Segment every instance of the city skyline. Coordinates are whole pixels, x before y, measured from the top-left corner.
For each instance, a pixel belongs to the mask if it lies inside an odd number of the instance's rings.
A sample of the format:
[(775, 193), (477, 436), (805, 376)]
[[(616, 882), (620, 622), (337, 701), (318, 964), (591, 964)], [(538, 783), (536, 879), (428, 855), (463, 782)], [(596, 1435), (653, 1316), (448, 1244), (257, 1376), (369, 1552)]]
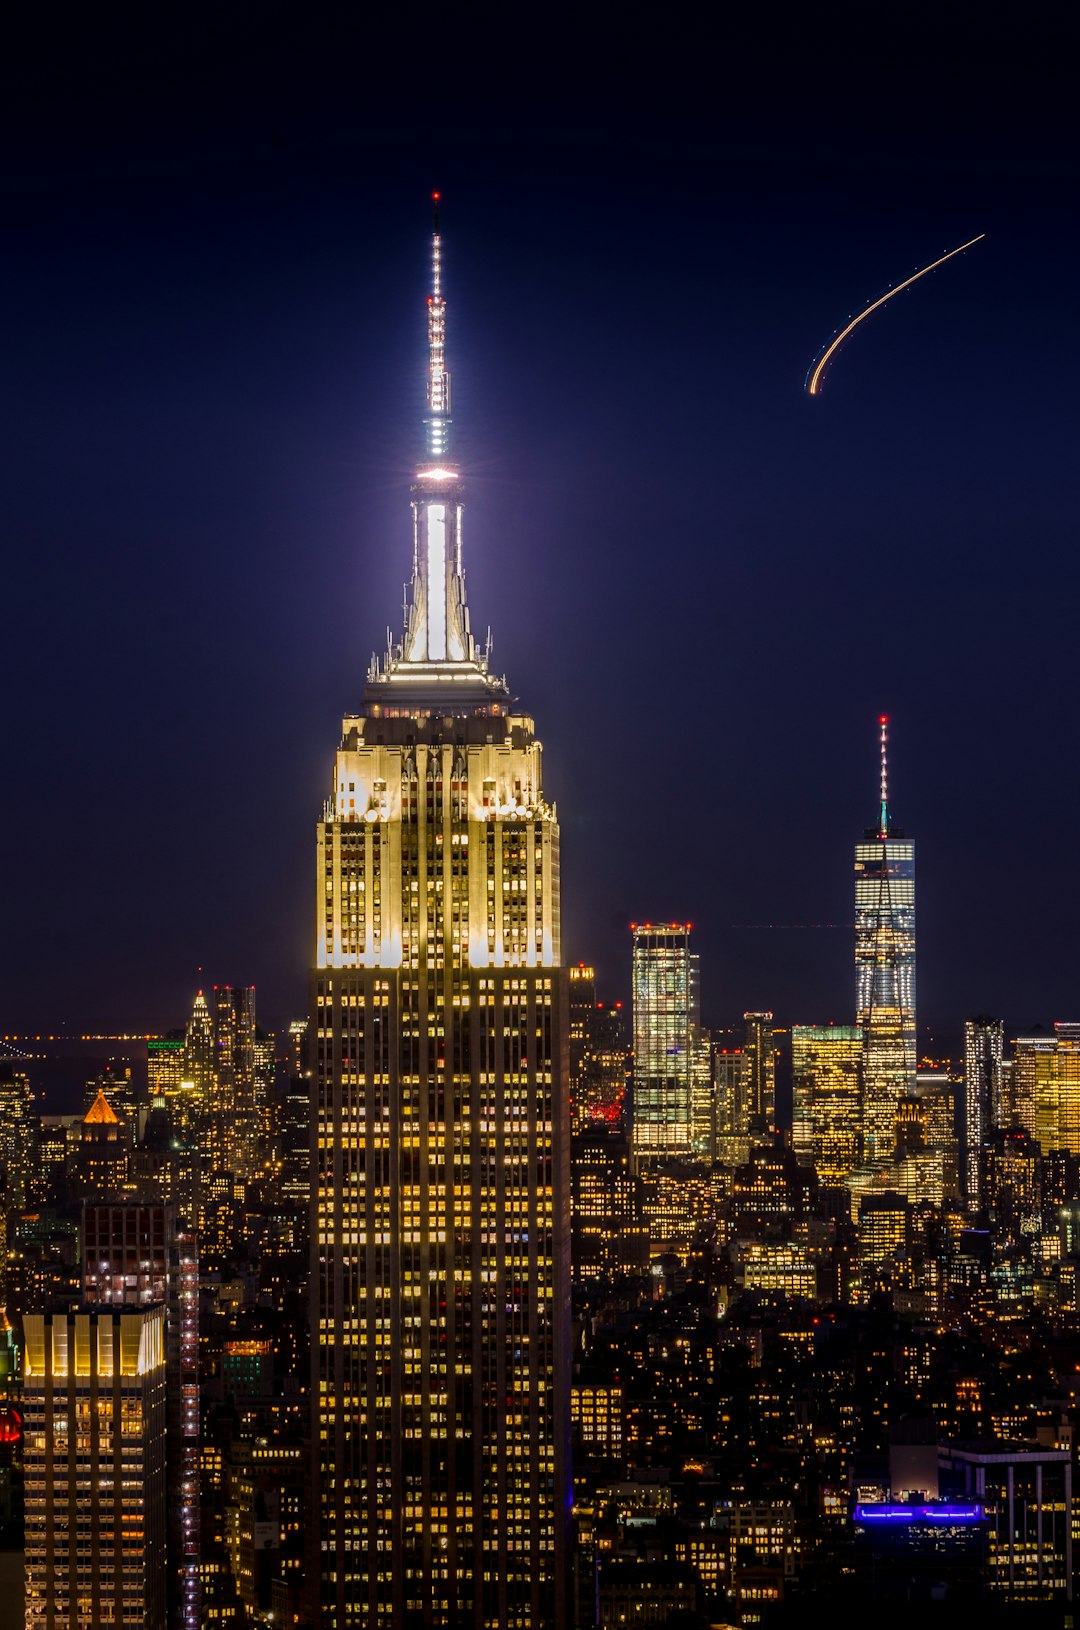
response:
[[(790, 1022), (850, 1021), (847, 930), (746, 926), (848, 922), (848, 843), (868, 817), (869, 721), (887, 711), (897, 723), (898, 822), (920, 839), (920, 1011), (955, 1051), (965, 1016), (993, 1011), (1018, 1028), (1069, 1016), (1067, 897), (1080, 883), (1054, 836), (1071, 799), (1069, 631), (1061, 624), (1073, 575), (1069, 424), (1075, 336), (1052, 305), (1076, 227), (1062, 218), (1052, 96), (1022, 130), (962, 78), (958, 107), (983, 116), (976, 156), (942, 115), (894, 138), (850, 77), (810, 125), (774, 91), (742, 132), (743, 90), (714, 115), (683, 113), (664, 131), (634, 120), (604, 135), (614, 88), (601, 81), (593, 112), (571, 91), (567, 147), (515, 125), (501, 155), (484, 139), (483, 98), (435, 137), (423, 120), (392, 148), (363, 146), (384, 104), (377, 96), (337, 152), (331, 127), (306, 98), (283, 102), (284, 157), (244, 146), (245, 117), (262, 106), (254, 83), (229, 104), (210, 67), (161, 47), (165, 90), (137, 162), (114, 131), (68, 100), (45, 135), (32, 109), (13, 151), (8, 550), (14, 604), (4, 660), (20, 702), (8, 738), (3, 853), (14, 858), (27, 831), (60, 853), (74, 796), (84, 863), (69, 874), (61, 919), (39, 909), (30, 869), (8, 863), (4, 1030), (163, 1028), (185, 1011), (199, 966), (260, 989), (260, 1010), (278, 1027), (302, 1008), (309, 879), (295, 857), (323, 771), (311, 744), (344, 693), (357, 695), (401, 583), (394, 540), (416, 394), (397, 364), (411, 345), (418, 202), (437, 184), (446, 190), (465, 355), (454, 383), (472, 418), (469, 530), (477, 627), (516, 654), (515, 678), (564, 746), (551, 786), (581, 789), (566, 841), (567, 957), (594, 965), (604, 995), (629, 995), (631, 920), (693, 920), (707, 1022), (769, 1008)], [(714, 835), (707, 847), (657, 846), (648, 866), (606, 824), (611, 767), (631, 763), (639, 731), (662, 732), (674, 758), (699, 762)], [(804, 367), (838, 314), (971, 229), (987, 241), (888, 304), (834, 360), (820, 401), (802, 394)], [(221, 141), (191, 140), (179, 104), (194, 75)], [(61, 1014), (27, 971), (58, 949), (70, 968)], [(915, 52), (903, 28), (875, 82), (885, 110)], [(668, 662), (691, 706), (671, 706), (653, 672)], [(64, 731), (63, 789), (55, 791), (55, 720), (83, 710)], [(979, 85), (993, 84), (1009, 54), (991, 38)], [(581, 698), (605, 721), (607, 750), (596, 755)], [(802, 77), (792, 46), (775, 63), (777, 88)], [(736, 32), (730, 50), (760, 69), (761, 44)], [(248, 765), (277, 765), (273, 797)], [(886, 592), (900, 572), (905, 598), (897, 616)], [(221, 73), (239, 47), (223, 26)]]
[(618, 1630), (630, 1624), (777, 1630), (809, 1620), (1071, 1622), (1080, 1456), (1080, 1042), (1071, 929), (1080, 860), (1060, 837), (1080, 784), (1071, 738), (1075, 532), (1072, 69), (1080, 23), (859, 11), (758, 16), (450, 16), (225, 5), (212, 14), (15, 22), (0, 74), (7, 214), (5, 465), (7, 772), (0, 814), (0, 1599), (25, 1627), (275, 1630)]

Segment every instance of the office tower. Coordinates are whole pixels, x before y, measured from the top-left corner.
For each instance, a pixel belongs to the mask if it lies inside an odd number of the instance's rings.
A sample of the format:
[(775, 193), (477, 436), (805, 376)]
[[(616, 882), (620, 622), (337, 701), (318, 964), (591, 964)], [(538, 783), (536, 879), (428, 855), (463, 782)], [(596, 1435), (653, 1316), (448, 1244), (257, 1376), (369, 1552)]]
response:
[(893, 1191), (886, 1191), (864, 1195), (860, 1204), (858, 1224), (859, 1238), (858, 1251), (860, 1267), (878, 1266), (902, 1255), (906, 1251), (911, 1223), (911, 1207), (907, 1198)]
[(1013, 1109), (1013, 1063), (1011, 1057), (1003, 1057), (999, 1071), (999, 1088), (991, 1119), (991, 1126), (1008, 1126), (1014, 1124)]
[(275, 1113), (273, 1137), (279, 1165), (278, 1190), (282, 1201), (306, 1208), (310, 1206), (311, 1187), (310, 1164), (311, 1073), (307, 1061), (307, 1020), (291, 1022), (288, 1028), (286, 1057), (276, 1085), (273, 1101)]
[(99, 1088), (93, 1103), (81, 1122), (79, 1143), (70, 1151), (68, 1165), (81, 1195), (93, 1199), (119, 1198), (128, 1177), (130, 1146), (126, 1126), (115, 1113), (105, 1096), (104, 1090)]
[(1038, 1144), (1028, 1131), (1019, 1125), (1006, 1128), (993, 1128), (984, 1143), (982, 1153), (984, 1203), (994, 1234), (1016, 1246), (1037, 1232), (1040, 1225), (1042, 1202), (1042, 1157)]
[(627, 1134), (620, 1129), (595, 1125), (573, 1137), (571, 1163), (573, 1249), (571, 1254), (575, 1281), (582, 1282), (613, 1276), (642, 1266), (648, 1255), (648, 1243), (640, 1226), (637, 1199), (638, 1184), (632, 1169)]
[(1000, 1125), (1004, 1128), (1023, 1128), (1031, 1137), (1035, 1138), (1037, 1081), (1040, 1074), (1047, 1083), (1053, 1076), (1053, 1056), (1056, 1050), (1056, 1038), (1041, 1024), (1013, 1040), (1013, 1056), (1003, 1065), (1003, 1076)]
[(1072, 1155), (1080, 1155), (1080, 1023), (1058, 1021), (1053, 1025), (1057, 1042), (1053, 1087), (1036, 1094), (1036, 1133), (1045, 1157), (1056, 1151), (1065, 1151)]
[(227, 1467), (228, 1509), (227, 1529), (231, 1568), (240, 1600), (248, 1610), (247, 1624), (296, 1624), (299, 1577), (302, 1569), (305, 1466), (301, 1446), (296, 1442), (261, 1438), (252, 1443), (232, 1443)]
[(747, 1160), (751, 1142), (771, 1136), (775, 1130), (776, 1068), (776, 1038), (772, 1011), (744, 1013), (740, 1047), (714, 1045), (712, 1063), (718, 1157), (730, 1166)]
[(260, 1120), (256, 1083), (255, 987), (223, 986), (214, 990), (212, 1099), (206, 1111), (206, 1171), (222, 1170), (246, 1178), (256, 1175), (261, 1150), (258, 1140)]
[(896, 1157), (898, 1161), (923, 1152), (927, 1147), (927, 1131), (925, 1106), (919, 1098), (913, 1095), (897, 1100), (895, 1125), (896, 1133)]
[(12, 1063), (0, 1063), (0, 1210), (11, 1216), (25, 1209), (31, 1203), (38, 1143), (37, 1124), (33, 1111), (33, 1102), (29, 1077)]
[(958, 1104), (963, 1092), (962, 1082), (943, 1070), (926, 1069), (917, 1071), (914, 1094), (919, 1110), (926, 1148), (940, 1158), (943, 1197), (959, 1200), (962, 1190), (959, 1142), (957, 1136)]
[(736, 1170), (732, 1179), (731, 1212), (737, 1236), (741, 1238), (776, 1239), (790, 1237), (792, 1224), (807, 1218), (815, 1185), (814, 1175), (798, 1164), (792, 1152), (775, 1144), (752, 1147), (747, 1163)]
[(1030, 1608), (1041, 1601), (1071, 1602), (1073, 1597), (1073, 1551), (1074, 1546), (1073, 1455), (1068, 1447), (1006, 1441), (950, 1443), (939, 1446), (940, 1473), (947, 1493), (978, 1502), (989, 1527), (987, 1552), (979, 1583), (980, 1616), (992, 1616), (997, 1603)]
[(964, 1190), (968, 1211), (978, 1212), (983, 1203), (980, 1153), (983, 1143), (996, 1119), (996, 1109), (1001, 1097), (1001, 1070), (1004, 1053), (1004, 1023), (999, 1019), (980, 1016), (965, 1021), (964, 1031), (965, 1061), (963, 1152)]
[(717, 1142), (716, 1089), (712, 1041), (709, 1031), (698, 1023), (690, 1027), (691, 1125), (691, 1153), (695, 1159), (711, 1164), (717, 1159)]
[[(713, 1053), (716, 1141), (716, 1157), (725, 1166), (734, 1167), (745, 1163), (749, 1157), (750, 1141), (748, 1129), (749, 1117), (746, 1108), (746, 1075), (741, 1047), (733, 1047), (714, 1040)], [(722, 1040), (727, 1043), (731, 1038), (725, 1033)]]
[(412, 572), (403, 637), (370, 666), (361, 711), (345, 716), (331, 791), (317, 835), (317, 926), (309, 1027), (314, 1105), (312, 1231), (314, 1484), (320, 1501), (318, 1545), (310, 1571), (322, 1583), (319, 1622), (326, 1630), (378, 1625), (563, 1626), (565, 1619), (569, 1474), (569, 1201), (565, 975), (561, 969), (558, 822), (541, 789), (541, 744), (471, 633), (462, 566), (462, 482), (448, 455), (449, 402), (440, 236), (436, 225), (429, 317), (427, 448), (412, 489)]
[(164, 1309), (148, 1307), (26, 1314), (24, 1363), (26, 1562), (26, 1630), (59, 1630), (59, 1626), (115, 1627), (119, 1630), (166, 1630), (166, 1381)]
[(595, 969), (582, 964), (568, 968), (568, 1086), (572, 1132), (583, 1130), (590, 1120), (587, 1107), (587, 1070), (590, 1051), (589, 1040), (590, 1019), (596, 1004)]
[(141, 1101), (131, 1065), (123, 1060), (109, 1060), (87, 1081), (84, 1091), (84, 1103), (87, 1110), (92, 1109), (100, 1093), (104, 1095), (110, 1107), (121, 1123), (121, 1136), (127, 1143), (134, 1143), (137, 1133)]
[(251, 1119), (251, 1134), (254, 1141), (256, 1156), (255, 1169), (252, 1174), (257, 1176), (267, 1163), (274, 1121), (273, 1103), (278, 1074), (276, 1038), (256, 1025), (252, 1050), (253, 1088)]
[(171, 1104), (179, 1099), (185, 1066), (185, 1033), (183, 1029), (169, 1031), (163, 1036), (150, 1038), (147, 1043), (148, 1063), (148, 1098), (152, 1104), (156, 1100), (163, 1100)]
[(698, 957), (689, 951), (690, 924), (633, 925), (632, 992), (633, 1002), (632, 1151), (637, 1160), (678, 1156), (685, 1158), (692, 1154), (692, 1106), (693, 1054), (691, 1032), (699, 1023)]
[(720, 1187), (704, 1164), (673, 1161), (649, 1161), (637, 1177), (636, 1197), (638, 1214), (650, 1257), (654, 1262), (672, 1252), (684, 1263), (695, 1252), (711, 1253)]
[(196, 1239), (171, 1205), (135, 1203), (85, 1205), (83, 1215), (82, 1295), (87, 1306), (144, 1307), (163, 1306), (165, 1313), (168, 1551), (167, 1606), (171, 1630), (200, 1630), (199, 1543), (200, 1490), (199, 1475), (199, 1275)]
[(895, 1101), (913, 1090), (916, 1070), (914, 846), (891, 821), (888, 802), (887, 757), (887, 717), (880, 720), (880, 798), (878, 827), (869, 829), (855, 850), (855, 920), (856, 1022), (863, 1035), (863, 1108), (864, 1160), (869, 1167), (880, 1167), (891, 1161), (895, 1139)]
[(747, 1117), (747, 1131), (756, 1136), (767, 1136), (775, 1130), (775, 1046), (773, 1028), (773, 1016), (771, 1012), (748, 1012), (744, 1014), (743, 1066), (745, 1077), (743, 1100)]
[(793, 1076), (793, 1148), (800, 1161), (813, 1167), (822, 1186), (840, 1187), (861, 1163), (861, 1109), (860, 1070), (863, 1038), (858, 1027), (795, 1025), (792, 1030)]
[(1011, 1079), (1010, 1123), (1024, 1127), (1036, 1138), (1044, 1155), (1055, 1149), (1080, 1155), (1080, 1024), (1056, 1022), (1052, 1034), (1039, 1029), (1014, 1039)]
[(209, 1111), (212, 1099), (215, 1062), (214, 1025), (204, 993), (200, 990), (196, 994), (191, 1017), (186, 1028), (182, 1090), (193, 1107), (193, 1112), (189, 1118), (192, 1124)]
[(595, 970), (582, 964), (569, 968), (569, 1089), (572, 1129), (576, 1132), (594, 1125), (613, 1127), (622, 1124), (628, 1073), (628, 1051), (621, 1003), (605, 1004), (596, 999)]

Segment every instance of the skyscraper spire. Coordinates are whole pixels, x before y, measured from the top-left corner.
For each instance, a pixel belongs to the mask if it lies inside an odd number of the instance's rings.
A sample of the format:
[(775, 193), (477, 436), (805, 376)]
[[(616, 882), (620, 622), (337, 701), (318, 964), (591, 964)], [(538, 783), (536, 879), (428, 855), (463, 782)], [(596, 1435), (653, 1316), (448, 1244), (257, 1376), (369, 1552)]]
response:
[(446, 714), (482, 703), (499, 713), (509, 700), (505, 681), (490, 674), (487, 651), (478, 649), (471, 630), (462, 561), (463, 493), (458, 471), (446, 462), (450, 421), (450, 375), (446, 365), (446, 308), (442, 292), (442, 243), (439, 214), (441, 195), (435, 192), (431, 268), (431, 292), (428, 298), (428, 365), (425, 458), (418, 468), (412, 489), (413, 527), (412, 569), (405, 607), (405, 625), (400, 642), (390, 641), (384, 657), (371, 662), (366, 693), (366, 701), (434, 707)]
[(428, 380), (426, 431), (426, 452), (428, 460), (437, 464), (446, 456), (450, 419), (450, 378), (445, 359), (445, 321), (446, 309), (441, 287), (441, 261), (442, 251), (439, 215), (440, 193), (435, 191), (433, 199), (432, 272), (432, 291), (428, 298), (429, 375)]
[(888, 769), (887, 764), (888, 716), (882, 715), (879, 720), (880, 732), (880, 791), (879, 814), (879, 838), (886, 839), (889, 835), (888, 790)]

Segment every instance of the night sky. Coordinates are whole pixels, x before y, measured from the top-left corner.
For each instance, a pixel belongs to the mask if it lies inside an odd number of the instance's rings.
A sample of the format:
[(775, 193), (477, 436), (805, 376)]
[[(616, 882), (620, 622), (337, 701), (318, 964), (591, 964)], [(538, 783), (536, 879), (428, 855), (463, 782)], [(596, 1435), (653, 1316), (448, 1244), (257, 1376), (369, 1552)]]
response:
[[(917, 844), (919, 1019), (948, 1046), (971, 1011), (999, 1013), (1014, 1027), (1080, 1016), (1077, 976), (1077, 383), (1080, 367), (1075, 29), (1064, 6), (1003, 26), (981, 8), (809, 8), (732, 23), (679, 10), (400, 11), (375, 24), (365, 9), (223, 5), (174, 15), (94, 12), (7, 40), (0, 72), (3, 212), (2, 471), (4, 770), (0, 812), (0, 1029), (155, 1029), (183, 1021), (198, 980), (256, 982), (265, 1024), (303, 1013), (312, 937), (314, 838), (344, 712), (358, 708), (369, 655), (397, 627), (410, 547), (408, 482), (420, 445), (430, 190), (442, 189), (456, 451), (468, 482), (464, 549), (473, 621), (537, 725), (562, 829), (565, 954), (595, 962), (610, 997), (628, 992), (631, 919), (691, 919), (703, 961), (704, 1018), (715, 1025), (767, 1005), (781, 1022), (852, 1021), (852, 845), (876, 815), (876, 715), (893, 717), (893, 816)], [(892, 302), (853, 336), (812, 401), (803, 377), (835, 327), (891, 283), (981, 230), (987, 239)]]

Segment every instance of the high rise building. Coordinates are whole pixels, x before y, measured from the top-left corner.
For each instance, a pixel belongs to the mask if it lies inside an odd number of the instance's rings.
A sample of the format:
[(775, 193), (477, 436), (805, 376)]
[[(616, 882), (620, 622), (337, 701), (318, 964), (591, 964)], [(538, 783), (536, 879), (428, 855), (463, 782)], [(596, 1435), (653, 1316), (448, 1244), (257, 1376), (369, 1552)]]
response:
[(571, 1164), (573, 1243), (572, 1258), (574, 1281), (583, 1283), (641, 1267), (649, 1248), (640, 1226), (637, 1198), (639, 1185), (632, 1168), (627, 1134), (622, 1130), (597, 1124), (574, 1136)]
[(855, 921), (856, 1023), (863, 1035), (863, 1128), (864, 1160), (869, 1167), (881, 1167), (893, 1158), (897, 1100), (913, 1091), (916, 1071), (914, 846), (891, 821), (888, 802), (887, 753), (887, 717), (880, 718), (880, 798), (878, 827), (868, 829), (855, 850)]
[(792, 1151), (771, 1143), (752, 1147), (747, 1164), (734, 1171), (731, 1188), (731, 1214), (736, 1235), (740, 1238), (775, 1239), (789, 1237), (793, 1223), (807, 1218), (815, 1185), (814, 1175), (798, 1164)]
[(255, 1157), (251, 1175), (258, 1176), (265, 1165), (271, 1143), (274, 1126), (273, 1102), (278, 1076), (277, 1046), (275, 1036), (255, 1026), (252, 1048), (253, 1093), (248, 1119)]
[(320, 1514), (311, 1574), (321, 1582), (318, 1622), (323, 1626), (562, 1626), (565, 1622), (569, 1470), (569, 1133), (566, 1088), (566, 995), (560, 945), (559, 832), (554, 808), (544, 800), (534, 720), (517, 708), (471, 633), (462, 564), (462, 483), (448, 451), (450, 408), (438, 220), (428, 321), (427, 451), (412, 489), (412, 571), (404, 634), (370, 668), (361, 711), (347, 715), (317, 842), (317, 926), (309, 1034), (314, 1116), (312, 1224), (314, 1475)]
[(903, 1254), (907, 1246), (910, 1227), (910, 1204), (907, 1198), (894, 1191), (886, 1191), (864, 1195), (859, 1210), (859, 1240), (858, 1253), (861, 1268), (877, 1266)]
[(694, 1054), (692, 1032), (699, 1024), (699, 958), (689, 950), (690, 924), (632, 924), (633, 942), (632, 987), (633, 1005), (632, 1150), (636, 1159), (687, 1157), (692, 1153)]
[(99, 1088), (93, 1103), (82, 1119), (79, 1142), (69, 1151), (68, 1168), (80, 1194), (88, 1198), (119, 1198), (127, 1182), (130, 1150), (126, 1127), (109, 1104), (103, 1089)]
[(26, 1314), (24, 1359), (26, 1562), (26, 1630), (58, 1630), (59, 1626), (115, 1627), (119, 1630), (166, 1630), (166, 1381), (164, 1309), (151, 1307)]
[(1063, 1150), (1075, 1155), (1080, 1153), (1080, 1023), (1056, 1022), (1051, 1033), (1039, 1031), (1018, 1037), (1013, 1042), (1012, 1094), (1015, 1123), (1025, 1127), (1037, 1140), (1044, 1156), (1055, 1150)]
[(927, 1148), (941, 1155), (944, 1195), (958, 1201), (962, 1193), (962, 1184), (959, 1141), (957, 1135), (959, 1107), (963, 1094), (963, 1083), (946, 1070), (929, 1068), (916, 1071), (915, 1097), (919, 1104)]
[(172, 1030), (161, 1036), (148, 1038), (147, 1049), (148, 1098), (158, 1098), (175, 1098), (179, 1093), (184, 1073), (185, 1041), (185, 1030), (181, 1028)]
[(578, 1131), (596, 1125), (611, 1128), (622, 1124), (628, 1074), (628, 1051), (621, 1003), (607, 1004), (596, 1000), (595, 969), (582, 964), (569, 968), (569, 1083), (572, 1129)]
[(592, 1014), (596, 1004), (595, 969), (584, 964), (578, 964), (568, 969), (568, 1085), (572, 1130), (576, 1132), (587, 1126), (591, 1117), (588, 1112), (587, 1074), (590, 1052), (590, 1026)]
[(84, 1091), (84, 1106), (87, 1111), (92, 1109), (100, 1093), (104, 1093), (110, 1107), (122, 1124), (121, 1136), (127, 1143), (134, 1143), (138, 1132), (141, 1103), (137, 1083), (130, 1063), (122, 1059), (109, 1060), (87, 1080)]
[(1004, 1022), (984, 1015), (966, 1020), (964, 1029), (965, 1059), (963, 1157), (964, 1191), (968, 1209), (977, 1212), (983, 1204), (981, 1148), (996, 1118), (996, 1110), (1001, 1098), (1001, 1070), (1004, 1054)]
[(800, 1161), (813, 1167), (822, 1186), (842, 1186), (861, 1162), (861, 1118), (860, 1068), (862, 1053), (862, 1035), (857, 1027), (795, 1025), (792, 1030), (793, 1086), (793, 1148)]
[(1016, 1125), (1006, 1128), (993, 1128), (984, 1143), (982, 1154), (984, 1206), (995, 1235), (1017, 1247), (1025, 1237), (1032, 1237), (1039, 1227), (1042, 1202), (1042, 1158), (1036, 1141), (1024, 1127)]
[(261, 1125), (256, 1079), (255, 987), (226, 986), (215, 988), (214, 1025), (214, 1057), (212, 1098), (206, 1118), (208, 1171), (223, 1170), (248, 1179), (256, 1173), (260, 1150), (258, 1135)]
[(196, 994), (191, 1017), (186, 1028), (181, 1093), (184, 1110), (180, 1120), (185, 1127), (201, 1126), (204, 1117), (209, 1115), (213, 1098), (215, 1055), (213, 1020), (204, 994), (201, 990)]
[(308, 1210), (310, 1203), (310, 1124), (311, 1074), (307, 1061), (307, 1020), (291, 1021), (288, 1028), (286, 1054), (283, 1067), (277, 1078), (272, 1099), (273, 1113), (273, 1145), (278, 1166), (277, 1191), (282, 1201)]
[(747, 1130), (755, 1135), (766, 1135), (775, 1130), (775, 1080), (776, 1052), (773, 1027), (773, 1012), (744, 1012), (745, 1030), (743, 1052), (743, 1067), (746, 1077), (743, 1096), (747, 1117)]
[(718, 1133), (714, 1052), (711, 1035), (708, 1030), (699, 1024), (693, 1024), (690, 1031), (691, 1119), (691, 1152), (695, 1159), (711, 1165), (717, 1159)]
[(741, 1046), (731, 1046), (733, 1038), (730, 1034), (717, 1035), (713, 1044), (714, 1113), (716, 1157), (725, 1167), (734, 1168), (748, 1161), (751, 1142), (749, 1135), (749, 1117), (746, 1107), (747, 1078)]
[(199, 1467), (199, 1275), (196, 1239), (171, 1206), (159, 1203), (86, 1204), (83, 1214), (83, 1297), (87, 1306), (164, 1307), (167, 1391), (168, 1619), (172, 1630), (200, 1630), (199, 1532), (200, 1500)]
[(0, 1063), (0, 1210), (12, 1217), (31, 1203), (38, 1137), (29, 1077), (12, 1062)]

